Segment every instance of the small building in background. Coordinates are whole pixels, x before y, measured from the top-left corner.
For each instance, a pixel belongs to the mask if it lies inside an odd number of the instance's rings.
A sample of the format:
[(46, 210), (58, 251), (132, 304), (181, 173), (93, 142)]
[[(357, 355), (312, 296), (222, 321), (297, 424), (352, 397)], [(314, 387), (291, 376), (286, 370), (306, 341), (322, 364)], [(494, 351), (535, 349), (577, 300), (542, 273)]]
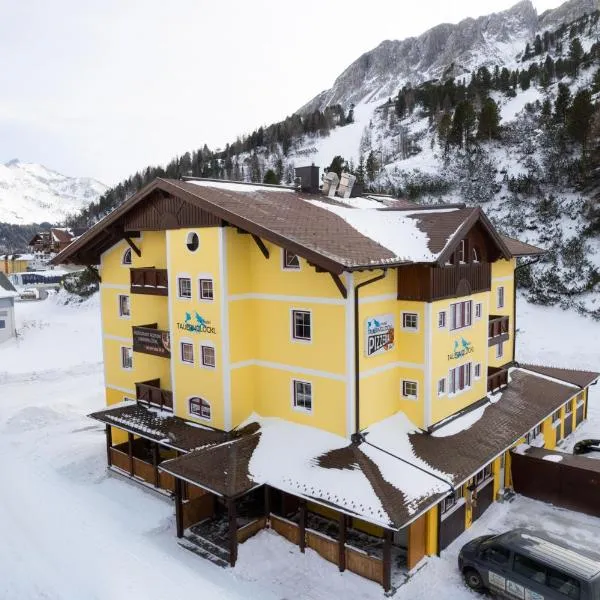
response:
[(14, 312), (14, 301), (18, 294), (16, 290), (5, 274), (0, 272), (0, 343), (16, 336), (16, 328)]

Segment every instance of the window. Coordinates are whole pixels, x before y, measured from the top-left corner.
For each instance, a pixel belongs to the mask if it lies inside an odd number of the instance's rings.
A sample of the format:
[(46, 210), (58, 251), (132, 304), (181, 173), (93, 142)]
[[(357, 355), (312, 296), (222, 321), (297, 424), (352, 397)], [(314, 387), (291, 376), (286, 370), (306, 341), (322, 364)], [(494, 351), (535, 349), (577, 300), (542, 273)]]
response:
[(504, 342), (501, 342), (497, 344), (496, 349), (496, 358), (502, 358), (504, 354), (503, 348), (504, 346)]
[(216, 365), (215, 348), (211, 346), (201, 345), (201, 355), (202, 365), (214, 368)]
[(541, 584), (545, 584), (546, 576), (545, 567), (530, 558), (514, 553), (513, 570), (518, 573), (531, 580)]
[(210, 420), (211, 416), (211, 407), (209, 402), (202, 398), (198, 397), (193, 397), (189, 399), (189, 413), (195, 416), (205, 419)]
[(181, 342), (180, 346), (181, 350), (181, 358), (182, 362), (194, 364), (194, 348), (192, 343), (188, 342)]
[(454, 507), (463, 496), (463, 491), (462, 487), (455, 489), (454, 494), (452, 494), (443, 499), (441, 505), (441, 512), (444, 513)]
[(467, 301), (451, 304), (450, 309), (450, 329), (453, 330), (460, 329), (471, 325), (472, 321), (472, 301)]
[(214, 288), (212, 279), (200, 279), (199, 282), (200, 299), (205, 300), (214, 300)]
[(309, 341), (311, 340), (311, 314), (309, 311), (293, 310), (292, 313), (292, 318), (293, 338), (298, 340)]
[(479, 319), (480, 318), (482, 317), (482, 303), (477, 303), (475, 306), (475, 318)]
[(466, 251), (467, 243), (465, 239), (462, 239), (459, 246), (458, 251), (458, 259), (459, 263), (465, 263), (466, 259)]
[(503, 308), (504, 306), (504, 288), (505, 287), (501, 286), (497, 288), (497, 308)]
[(6, 321), (4, 319), (0, 319), (0, 329), (5, 329), (6, 327)]
[(478, 248), (474, 246), (472, 249), (472, 262), (474, 263), (478, 263), (480, 259), (480, 254)]
[(131, 313), (130, 312), (130, 299), (129, 295), (119, 295), (119, 317), (130, 317)]
[(476, 363), (474, 366), (474, 375), (475, 379), (479, 379), (481, 376), (481, 365), (480, 363)]
[(438, 328), (445, 328), (446, 326), (446, 311), (442, 311), (438, 313)]
[(190, 300), (192, 296), (191, 291), (191, 279), (188, 277), (178, 277), (178, 294), (179, 298), (190, 298)]
[(417, 397), (417, 382), (406, 380), (402, 380), (402, 395), (407, 398), (416, 399)]
[(129, 370), (133, 368), (133, 353), (132, 348), (128, 347), (121, 347), (121, 360), (122, 368)]
[(127, 248), (124, 252), (122, 258), (122, 264), (125, 265), (131, 265), (132, 263), (132, 250), (131, 248)]
[(291, 252), (284, 248), (283, 253), (283, 268), (286, 270), (299, 270), (300, 266), (299, 257), (295, 254)]
[(494, 563), (500, 565), (507, 565), (509, 561), (510, 555), (510, 550), (501, 546), (493, 545), (486, 548), (482, 553), (482, 557), (483, 559)]
[(547, 568), (547, 580), (546, 585), (552, 589), (556, 590), (567, 597), (576, 600), (580, 599), (580, 586), (579, 581), (571, 577), (551, 568)]
[(493, 466), (489, 465), (483, 469), (476, 474), (474, 478), (477, 485), (492, 477), (492, 467)]
[(449, 370), (449, 393), (455, 394), (471, 386), (471, 362)]
[(308, 382), (293, 380), (293, 402), (294, 408), (301, 409), (309, 412), (312, 411), (312, 384)]
[(402, 323), (403, 329), (416, 330), (418, 329), (418, 315), (415, 313), (402, 313)]
[(197, 233), (193, 232), (188, 232), (186, 239), (186, 246), (190, 252), (194, 252), (198, 249), (199, 245), (199, 237)]
[(443, 378), (439, 380), (438, 381), (438, 396), (442, 396), (445, 392), (446, 384), (446, 380), (447, 379)]
[(560, 423), (561, 417), (561, 413), (560, 409), (559, 409), (552, 414), (552, 421), (554, 425), (556, 425)]

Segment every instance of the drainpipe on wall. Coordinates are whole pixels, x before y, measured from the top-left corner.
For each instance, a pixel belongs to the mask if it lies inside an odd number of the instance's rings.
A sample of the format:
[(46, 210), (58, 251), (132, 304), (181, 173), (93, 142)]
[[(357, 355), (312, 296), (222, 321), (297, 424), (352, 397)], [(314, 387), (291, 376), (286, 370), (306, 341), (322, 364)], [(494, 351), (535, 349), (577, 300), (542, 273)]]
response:
[(384, 268), (381, 274), (375, 277), (355, 285), (354, 290), (354, 334), (355, 382), (355, 431), (351, 438), (354, 443), (359, 443), (362, 439), (360, 435), (360, 363), (359, 332), (359, 289), (368, 285), (376, 282), (385, 278), (387, 272)]
[(517, 312), (516, 308), (517, 282), (516, 274), (518, 270), (532, 265), (540, 261), (540, 256), (530, 261), (516, 266), (514, 270), (513, 281), (513, 341), (513, 362), (516, 363), (516, 343), (517, 323), (516, 318)]

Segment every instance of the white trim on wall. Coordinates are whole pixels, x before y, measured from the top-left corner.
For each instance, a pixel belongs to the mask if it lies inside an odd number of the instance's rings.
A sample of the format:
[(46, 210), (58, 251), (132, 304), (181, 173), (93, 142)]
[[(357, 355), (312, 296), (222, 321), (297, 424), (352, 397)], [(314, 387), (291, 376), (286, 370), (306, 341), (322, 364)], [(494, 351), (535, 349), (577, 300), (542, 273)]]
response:
[(126, 337), (118, 336), (110, 334), (104, 334), (103, 337), (104, 340), (110, 340), (115, 341), (132, 344), (132, 338), (130, 337)]
[(177, 295), (178, 290), (173, 291), (177, 284), (176, 280), (174, 286), (174, 278), (173, 269), (171, 263), (170, 231), (166, 229), (165, 236), (167, 271), (167, 285), (168, 293), (167, 297), (168, 317), (171, 351), (170, 369), (171, 383), (171, 387), (173, 398), (173, 411), (176, 415), (178, 411), (176, 389), (175, 366), (176, 364), (173, 356), (175, 333), (175, 326), (173, 312), (173, 303)]
[(132, 400), (133, 399), (135, 399), (136, 390), (133, 390), (116, 386), (108, 384), (105, 384), (105, 388), (109, 389), (133, 396)]
[(360, 375), (360, 379), (366, 378), (375, 375), (397, 368), (417, 369), (422, 370), (424, 369), (424, 365), (422, 364), (399, 361), (395, 361), (367, 370), (361, 371)]
[(432, 405), (431, 383), (432, 373), (432, 336), (433, 332), (432, 313), (432, 303), (425, 303), (424, 312), (425, 343), (424, 388), (423, 398), (424, 410), (424, 423), (425, 429), (431, 425)]
[(228, 292), (228, 283), (227, 279), (228, 273), (226, 267), (227, 258), (226, 233), (226, 228), (222, 226), (219, 230), (218, 241), (219, 263), (220, 292), (219, 299), (221, 314), (222, 331), (221, 338), (221, 359), (223, 382), (224, 424), (224, 430), (229, 431), (232, 426), (231, 376), (229, 327)]
[(107, 289), (126, 290), (130, 290), (130, 285), (124, 284), (118, 284), (100, 283), (100, 290)]
[[(384, 294), (380, 295), (361, 297), (359, 300), (359, 304), (365, 304), (381, 302), (393, 300), (391, 301), (397, 301), (397, 294)], [(409, 312), (411, 311), (406, 311)]]
[(339, 374), (313, 369), (304, 368), (299, 366), (254, 359), (253, 359), (230, 364), (230, 370), (254, 366), (264, 367), (309, 376), (314, 376), (344, 382), (346, 382), (346, 374)]
[(514, 275), (510, 275), (506, 276), (496, 277), (492, 278), (492, 282), (497, 282), (510, 281), (514, 280)]
[(345, 301), (345, 346), (346, 354), (345, 358), (346, 362), (346, 434), (349, 439), (354, 432), (355, 416), (355, 377), (354, 346), (358, 341), (354, 339), (354, 296), (355, 292), (354, 285), (354, 278), (352, 273), (345, 272), (345, 283), (347, 291), (347, 297)]

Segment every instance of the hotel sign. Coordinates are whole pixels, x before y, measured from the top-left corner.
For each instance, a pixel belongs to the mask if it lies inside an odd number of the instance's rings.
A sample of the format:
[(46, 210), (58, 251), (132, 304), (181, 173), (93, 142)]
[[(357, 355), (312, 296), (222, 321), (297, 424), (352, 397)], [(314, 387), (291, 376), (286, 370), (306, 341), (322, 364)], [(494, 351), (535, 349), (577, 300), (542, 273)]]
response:
[(170, 358), (170, 336), (168, 331), (162, 331), (157, 329), (140, 327), (133, 327), (133, 351), (149, 354), (162, 357)]
[(365, 345), (365, 355), (369, 357), (381, 354), (394, 348), (394, 314), (387, 314), (366, 318)]
[(448, 354), (448, 360), (457, 360), (462, 358), (465, 356), (474, 352), (473, 344), (461, 336), (461, 338), (454, 341), (453, 349), (451, 353)]
[(210, 321), (205, 319), (198, 312), (194, 311), (192, 316), (192, 312), (186, 312), (184, 320), (177, 323), (177, 328), (180, 330), (192, 333), (201, 333), (216, 334), (216, 328), (212, 325)]

